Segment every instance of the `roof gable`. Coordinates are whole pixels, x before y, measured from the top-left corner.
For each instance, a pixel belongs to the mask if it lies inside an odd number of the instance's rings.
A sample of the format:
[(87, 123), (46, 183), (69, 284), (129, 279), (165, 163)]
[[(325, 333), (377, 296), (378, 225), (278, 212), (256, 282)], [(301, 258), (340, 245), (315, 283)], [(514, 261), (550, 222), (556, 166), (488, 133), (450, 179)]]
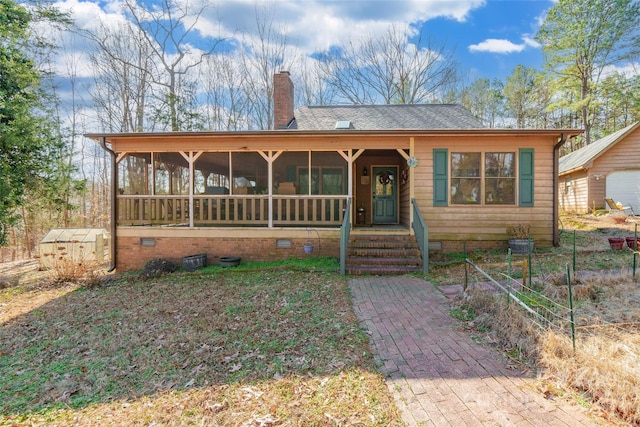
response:
[(559, 159), (559, 174), (567, 173), (574, 170), (584, 168), (585, 166), (599, 157), (610, 148), (622, 140), (630, 133), (640, 126), (640, 121), (628, 126), (602, 138), (590, 144), (564, 156)]
[(295, 118), (289, 129), (306, 130), (332, 130), (336, 128), (336, 122), (351, 122), (351, 129), (360, 130), (428, 129), (477, 129), (484, 128), (481, 122), (462, 106), (457, 104), (402, 104), (398, 105), (354, 105), (332, 106), (306, 106), (295, 110)]

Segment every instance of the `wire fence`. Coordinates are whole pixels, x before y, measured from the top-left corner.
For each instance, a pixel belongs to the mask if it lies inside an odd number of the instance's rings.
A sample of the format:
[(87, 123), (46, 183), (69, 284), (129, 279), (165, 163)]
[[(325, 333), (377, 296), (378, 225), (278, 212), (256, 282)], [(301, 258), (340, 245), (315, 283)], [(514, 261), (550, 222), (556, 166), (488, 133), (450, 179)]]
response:
[[(499, 294), (504, 296), (509, 304), (515, 304), (532, 324), (541, 332), (551, 329), (558, 333), (570, 336), (575, 351), (577, 341), (583, 342), (596, 335), (615, 341), (622, 339), (634, 341), (640, 331), (640, 321), (623, 321), (619, 322), (603, 321), (597, 317), (590, 317), (576, 311), (576, 302), (582, 305), (586, 294), (595, 292), (594, 290), (586, 291), (581, 285), (577, 302), (574, 293), (574, 287), (581, 284), (586, 280), (579, 276), (588, 274), (575, 271), (578, 256), (575, 247), (575, 234), (574, 232), (572, 262), (567, 264), (562, 283), (558, 283), (559, 278), (557, 273), (543, 271), (542, 262), (535, 266), (535, 278), (533, 266), (536, 262), (536, 252), (532, 249), (522, 261), (514, 261), (509, 250), (506, 263), (478, 265), (465, 256), (465, 274), (464, 291), (468, 288), (470, 281), (489, 283)], [(629, 281), (636, 282), (637, 257), (640, 253), (640, 248), (634, 246), (631, 250), (633, 255), (629, 273), (624, 271), (618, 274), (627, 276)], [(640, 355), (640, 342), (632, 345)], [(578, 325), (575, 320), (577, 313), (582, 321)], [(633, 241), (638, 242), (637, 226)], [(554, 289), (553, 295), (549, 294), (548, 289)]]
[[(544, 271), (555, 263), (544, 263), (541, 255), (532, 249), (523, 260), (513, 261), (510, 252), (505, 263), (481, 264), (475, 263), (465, 256), (465, 290), (473, 284), (485, 290), (488, 283), (498, 298), (506, 298), (506, 304), (492, 304), (490, 311), (497, 307), (498, 312), (491, 311), (500, 335), (515, 347), (529, 355), (537, 353), (554, 380), (589, 396), (613, 414), (631, 425), (640, 425), (640, 312), (640, 291), (636, 276), (637, 248), (637, 226), (633, 246), (622, 251), (598, 252), (606, 263), (615, 254), (631, 262), (631, 267), (610, 271), (576, 271), (576, 265), (585, 264), (586, 253), (578, 254), (575, 249), (575, 233), (573, 233), (573, 253), (563, 272)], [(523, 315), (514, 316), (513, 306)]]

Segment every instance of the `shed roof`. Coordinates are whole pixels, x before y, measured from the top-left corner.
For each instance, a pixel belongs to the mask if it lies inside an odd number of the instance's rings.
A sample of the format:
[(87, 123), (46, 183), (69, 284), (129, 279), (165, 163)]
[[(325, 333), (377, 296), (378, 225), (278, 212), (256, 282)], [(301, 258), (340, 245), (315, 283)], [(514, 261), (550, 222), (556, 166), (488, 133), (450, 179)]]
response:
[(474, 116), (465, 108), (458, 104), (402, 104), (398, 105), (355, 105), (321, 106), (306, 106), (298, 108), (294, 113), (295, 117), (288, 129), (309, 130), (334, 130), (338, 122), (350, 122), (349, 129), (363, 130), (426, 129), (475, 129), (484, 128), (481, 121)]
[(51, 229), (43, 238), (39, 243), (49, 243), (72, 242), (95, 242), (97, 238), (97, 235), (107, 235), (108, 233), (106, 229), (102, 228), (63, 228), (61, 229)]
[(640, 126), (640, 121), (626, 127), (604, 137), (590, 144), (564, 156), (559, 159), (559, 173), (560, 175), (584, 168), (590, 163), (606, 152), (610, 148), (623, 139), (628, 134)]

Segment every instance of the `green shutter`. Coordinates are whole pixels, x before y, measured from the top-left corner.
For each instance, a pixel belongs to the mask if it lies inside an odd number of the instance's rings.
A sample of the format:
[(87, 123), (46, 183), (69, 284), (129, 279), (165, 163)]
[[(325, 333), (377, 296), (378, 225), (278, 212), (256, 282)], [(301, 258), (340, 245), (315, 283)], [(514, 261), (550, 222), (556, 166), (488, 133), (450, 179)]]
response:
[(519, 206), (526, 207), (530, 207), (534, 206), (534, 150), (529, 148), (519, 150)]
[(433, 149), (433, 160), (434, 164), (433, 171), (433, 206), (448, 206), (448, 153), (447, 149)]

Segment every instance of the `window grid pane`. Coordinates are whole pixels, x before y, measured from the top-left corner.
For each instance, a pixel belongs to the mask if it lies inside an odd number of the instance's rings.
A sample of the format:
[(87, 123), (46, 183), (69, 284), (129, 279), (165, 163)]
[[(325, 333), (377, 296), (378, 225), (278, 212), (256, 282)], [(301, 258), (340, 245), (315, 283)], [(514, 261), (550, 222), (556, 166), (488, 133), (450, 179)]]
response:
[(485, 153), (485, 204), (492, 205), (515, 205), (515, 153), (511, 152), (500, 152), (498, 153)]
[(452, 177), (451, 182), (451, 199), (453, 204), (481, 204), (481, 153), (452, 153), (451, 168)]

